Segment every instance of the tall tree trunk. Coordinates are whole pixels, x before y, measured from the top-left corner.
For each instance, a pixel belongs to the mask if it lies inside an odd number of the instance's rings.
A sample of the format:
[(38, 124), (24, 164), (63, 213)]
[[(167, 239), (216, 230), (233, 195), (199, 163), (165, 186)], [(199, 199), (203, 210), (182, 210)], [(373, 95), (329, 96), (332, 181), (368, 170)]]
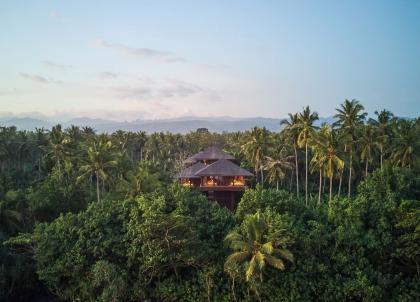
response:
[(340, 196), (341, 192), (342, 181), (343, 177), (343, 170), (345, 169), (342, 169), (340, 173), (339, 187), (338, 192), (338, 196)]
[(99, 204), (100, 201), (100, 194), (99, 179), (97, 171), (95, 174), (96, 174), (96, 182), (97, 196), (97, 200)]
[(231, 288), (233, 295), (234, 301), (237, 302), (237, 300), (235, 292), (235, 280), (236, 279), (232, 278), (232, 284)]
[(319, 175), (319, 187), (318, 202), (318, 206), (320, 203), (321, 196), (322, 182), (322, 171), (320, 168)]
[(380, 162), (381, 172), (383, 169), (383, 146), (381, 143), (380, 152)]
[(305, 201), (307, 207), (308, 205), (308, 144), (306, 141), (305, 148)]
[(276, 185), (276, 189), (278, 192), (279, 188), (279, 182), (277, 178)]
[(368, 161), (366, 158), (365, 172), (365, 176), (367, 179), (368, 173)]
[(264, 178), (263, 171), (263, 167), (261, 164), (260, 168), (261, 178), (261, 185), (263, 188), (264, 184)]
[(330, 180), (329, 195), (329, 203), (331, 203), (332, 199), (332, 173), (330, 176)]
[(352, 147), (350, 147), (350, 157), (349, 168), (349, 172), (348, 189), (348, 198), (350, 198), (351, 194), (351, 187), (352, 171), (352, 162), (353, 156), (352, 151)]
[(298, 158), (296, 145), (294, 144), (295, 161), (296, 180), (296, 185), (297, 197), (299, 197), (299, 181), (298, 164)]
[[(344, 169), (342, 169), (340, 173), (339, 187), (338, 192), (338, 196), (340, 196), (341, 192), (342, 183), (344, 171)], [(347, 152), (347, 144), (345, 144), (344, 147), (344, 152)]]

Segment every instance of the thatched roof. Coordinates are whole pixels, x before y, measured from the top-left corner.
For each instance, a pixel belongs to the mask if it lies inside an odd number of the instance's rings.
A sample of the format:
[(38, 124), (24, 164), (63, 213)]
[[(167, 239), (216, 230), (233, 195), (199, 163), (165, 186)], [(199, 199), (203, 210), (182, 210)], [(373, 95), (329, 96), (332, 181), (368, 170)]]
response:
[(187, 164), (192, 164), (197, 162), (197, 160), (193, 159), (195, 158), (189, 157), (182, 163)]
[(223, 159), (221, 159), (203, 168), (195, 173), (195, 175), (200, 176), (253, 176), (253, 174), (237, 165), (229, 160)]
[(222, 159), (233, 160), (237, 160), (233, 156), (223, 151), (219, 148), (215, 146), (212, 146), (191, 156), (184, 161), (184, 163), (192, 163), (197, 161), (206, 160), (217, 160)]
[(179, 178), (200, 178), (200, 176), (197, 176), (196, 173), (202, 169), (206, 167), (203, 163), (199, 162), (196, 163), (186, 168), (180, 172), (177, 176)]

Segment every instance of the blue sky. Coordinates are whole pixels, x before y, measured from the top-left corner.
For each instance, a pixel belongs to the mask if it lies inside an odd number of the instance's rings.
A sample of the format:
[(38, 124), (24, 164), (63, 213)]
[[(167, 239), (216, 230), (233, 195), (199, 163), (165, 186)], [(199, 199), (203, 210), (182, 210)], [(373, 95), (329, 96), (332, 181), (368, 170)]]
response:
[(50, 115), (80, 115), (118, 119), (178, 117), (187, 115), (204, 116), (217, 116), (226, 115), (238, 117), (254, 116), (283, 117), (289, 112), (299, 111), (308, 104), (323, 116), (331, 115), (344, 99), (356, 98), (362, 102), (370, 113), (378, 109), (386, 108), (401, 116), (419, 116), (420, 109), (420, 1), (154, 1), (3, 1), (0, 13), (0, 112), (22, 113), (35, 111)]

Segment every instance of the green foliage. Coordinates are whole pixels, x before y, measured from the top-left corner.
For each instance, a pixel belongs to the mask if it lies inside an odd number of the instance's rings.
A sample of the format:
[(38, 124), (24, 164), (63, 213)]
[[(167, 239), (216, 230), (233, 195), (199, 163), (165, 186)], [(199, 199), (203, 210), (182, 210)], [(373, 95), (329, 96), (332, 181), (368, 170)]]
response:
[(86, 211), (62, 215), (50, 223), (42, 223), (37, 225), (32, 235), (20, 236), (8, 241), (10, 246), (22, 247), (31, 252), (36, 263), (38, 278), (44, 282), (51, 291), (63, 299), (90, 301), (135, 301), (139, 299), (156, 299), (194, 301), (215, 297), (223, 292), (224, 284), (219, 280), (223, 270), (218, 261), (227, 254), (223, 244), (223, 238), (235, 222), (231, 213), (210, 202), (200, 194), (176, 185), (167, 191), (160, 193), (151, 193), (140, 196), (137, 200), (117, 201), (106, 201), (91, 204)]
[(266, 266), (269, 265), (280, 270), (285, 270), (285, 264), (283, 259), (293, 262), (293, 254), (285, 248), (289, 243), (289, 237), (285, 233), (287, 230), (278, 227), (281, 222), (280, 217), (266, 217), (258, 212), (253, 215), (247, 215), (238, 229), (231, 232), (226, 236), (226, 240), (234, 252), (227, 257), (225, 264), (225, 271), (233, 278), (241, 277), (247, 282), (251, 283), (255, 293), (260, 296), (255, 283), (263, 282), (263, 273)]
[[(50, 131), (39, 129), (33, 132), (19, 131), (14, 127), (0, 127), (0, 301), (25, 301), (36, 298), (81, 301), (255, 301), (403, 301), (417, 301), (420, 288), (420, 240), (419, 236), (420, 206), (420, 120), (400, 119), (383, 109), (367, 122), (363, 106), (355, 100), (346, 101), (337, 110), (336, 121), (331, 128), (313, 126), (318, 116), (307, 107), (300, 113), (292, 114), (282, 123), (285, 127), (279, 134), (257, 127), (249, 131), (221, 134), (199, 131), (186, 134), (131, 132), (118, 131), (111, 134), (96, 134), (92, 128), (71, 126), (67, 130), (58, 125)], [(200, 192), (172, 184), (186, 157), (214, 144), (234, 155), (244, 167), (256, 173), (233, 213), (206, 199)], [(294, 257), (293, 263), (286, 260), (273, 251), (278, 248), (287, 248)], [(249, 227), (257, 212), (264, 223)], [(224, 240), (231, 231), (237, 234), (235, 242)], [(305, 200), (299, 197), (302, 190), (298, 184), (305, 181)], [(225, 259), (235, 253), (235, 260), (225, 267)], [(251, 229), (259, 229), (260, 236), (253, 235)]]
[[(51, 290), (63, 299), (78, 299), (90, 302), (97, 292), (101, 298), (110, 295), (109, 288), (114, 286), (117, 290), (111, 294), (119, 295), (125, 286), (122, 281), (124, 274), (115, 266), (125, 262), (127, 245), (121, 244), (125, 233), (125, 223), (128, 219), (133, 202), (105, 201), (100, 204), (93, 204), (84, 212), (77, 214), (70, 213), (59, 217), (50, 224), (40, 224), (35, 228), (32, 245), (34, 257), (37, 263), (37, 272), (40, 279), (44, 281)], [(119, 275), (116, 279), (99, 274), (102, 269), (107, 274)], [(98, 293), (99, 288), (104, 291)], [(104, 284), (108, 286), (100, 286)]]

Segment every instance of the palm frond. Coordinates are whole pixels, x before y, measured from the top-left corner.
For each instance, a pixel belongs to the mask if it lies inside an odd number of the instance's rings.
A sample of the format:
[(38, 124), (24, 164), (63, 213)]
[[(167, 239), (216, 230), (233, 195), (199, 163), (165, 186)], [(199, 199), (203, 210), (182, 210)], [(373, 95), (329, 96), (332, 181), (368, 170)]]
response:
[(242, 251), (244, 252), (237, 252), (230, 255), (226, 260), (224, 265), (225, 267), (229, 267), (234, 264), (239, 263), (241, 263), (248, 259), (250, 257), (250, 253), (246, 251)]
[(285, 269), (284, 262), (280, 259), (270, 255), (266, 255), (265, 258), (268, 264), (277, 269), (283, 270)]
[(256, 271), (258, 266), (257, 262), (255, 258), (255, 256), (253, 256), (251, 260), (248, 264), (245, 274), (246, 281), (250, 281), (250, 280), (253, 276)]
[(274, 249), (273, 252), (273, 254), (278, 255), (283, 258), (291, 262), (294, 262), (294, 257), (292, 253), (287, 249)]

